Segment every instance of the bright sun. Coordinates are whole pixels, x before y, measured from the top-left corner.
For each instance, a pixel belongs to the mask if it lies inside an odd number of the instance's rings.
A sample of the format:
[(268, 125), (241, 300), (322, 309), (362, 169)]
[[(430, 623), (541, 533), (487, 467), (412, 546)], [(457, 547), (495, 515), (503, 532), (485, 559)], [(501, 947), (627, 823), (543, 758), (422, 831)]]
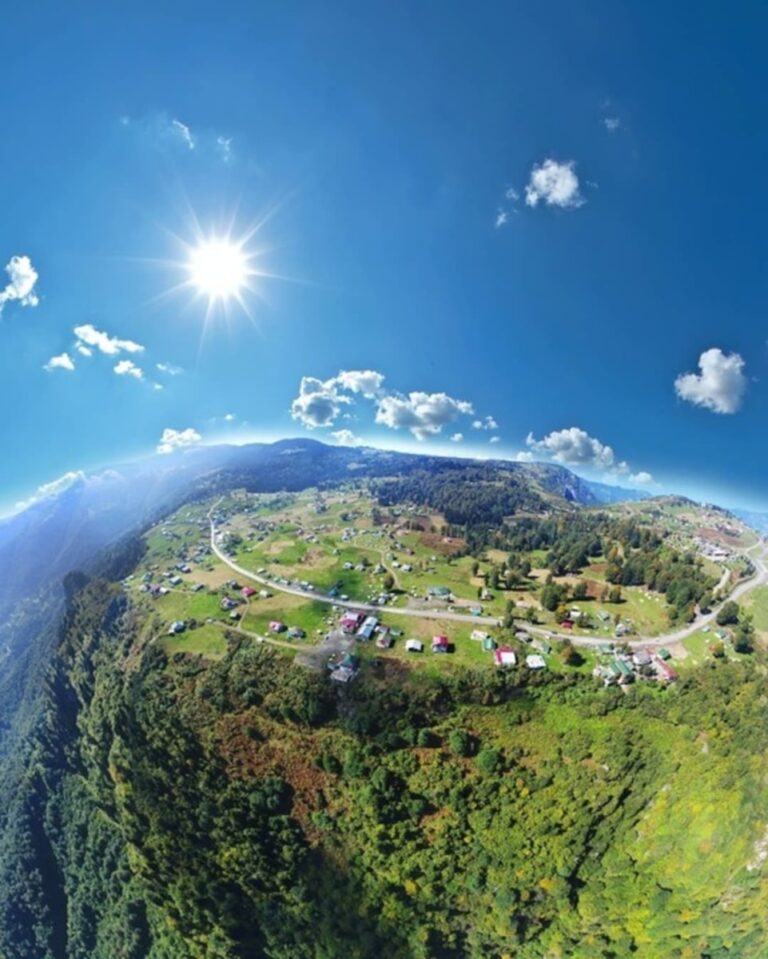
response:
[(228, 240), (212, 239), (203, 242), (191, 250), (188, 266), (192, 282), (202, 294), (207, 295), (210, 300), (227, 300), (233, 297), (238, 297), (247, 283), (249, 275), (247, 259), (239, 245)]

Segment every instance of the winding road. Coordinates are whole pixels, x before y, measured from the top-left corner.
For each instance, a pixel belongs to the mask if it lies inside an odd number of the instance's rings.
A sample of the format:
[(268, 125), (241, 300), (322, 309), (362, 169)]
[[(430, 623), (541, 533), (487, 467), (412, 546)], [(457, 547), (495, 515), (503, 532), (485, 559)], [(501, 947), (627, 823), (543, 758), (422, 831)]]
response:
[[(343, 600), (297, 586), (282, 585), (244, 568), (229, 558), (216, 542), (217, 532), (213, 517), (215, 505), (208, 514), (210, 526), (210, 545), (213, 552), (222, 562), (235, 572), (270, 589), (305, 599), (345, 608), (380, 614), (447, 621), (498, 626), (498, 617), (469, 615), (448, 610), (426, 610), (397, 607), (382, 607), (364, 603)], [(626, 641), (630, 647), (659, 647), (680, 642), (714, 622), (720, 606), (707, 614), (699, 614), (692, 623), (675, 631), (652, 637), (641, 637)], [(768, 583), (768, 569), (765, 564), (766, 558), (766, 546), (760, 542), (760, 556), (750, 556), (756, 570), (751, 578), (737, 585), (726, 599), (736, 601), (757, 587)], [(610, 637), (587, 637), (575, 634), (558, 632), (549, 628), (533, 625), (521, 620), (519, 624), (520, 628), (533, 635), (569, 641), (576, 646), (596, 646), (610, 641)], [(718, 585), (722, 587), (727, 580), (727, 569)], [(757, 548), (752, 546), (750, 553)]]

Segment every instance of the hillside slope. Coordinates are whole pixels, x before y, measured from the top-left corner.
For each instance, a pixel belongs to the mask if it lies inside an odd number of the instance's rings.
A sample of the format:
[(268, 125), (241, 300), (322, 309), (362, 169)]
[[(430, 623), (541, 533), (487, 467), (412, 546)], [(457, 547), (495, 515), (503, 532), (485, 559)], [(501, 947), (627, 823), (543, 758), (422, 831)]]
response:
[(0, 882), (0, 954), (9, 959), (277, 959), (487, 957), (610, 959), (634, 955), (648, 959), (757, 959), (764, 955), (768, 877), (764, 876), (768, 805), (762, 785), (768, 745), (763, 669), (725, 662), (700, 670), (671, 690), (598, 688), (588, 676), (464, 670), (440, 679), (393, 664), (369, 671), (352, 687), (337, 688), (323, 675), (295, 667), (282, 653), (233, 636), (223, 659), (162, 652), (124, 592), (107, 582), (76, 577), (31, 756), (12, 791), (4, 781)]

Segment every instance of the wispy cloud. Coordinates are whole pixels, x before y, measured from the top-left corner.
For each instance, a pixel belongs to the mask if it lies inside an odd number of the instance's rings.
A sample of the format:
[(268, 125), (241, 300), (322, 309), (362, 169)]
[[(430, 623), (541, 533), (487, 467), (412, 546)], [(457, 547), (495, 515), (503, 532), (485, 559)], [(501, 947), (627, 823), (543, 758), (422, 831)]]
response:
[(674, 386), (676, 393), (681, 399), (719, 414), (734, 414), (740, 409), (747, 386), (747, 379), (744, 373), (745, 360), (737, 353), (727, 354), (717, 347), (703, 351), (699, 358), (699, 373), (688, 372), (680, 375), (675, 379)]
[(120, 125), (149, 148), (169, 153), (175, 151), (187, 154), (194, 154), (202, 159), (207, 157), (228, 164), (235, 159), (233, 137), (224, 135), (220, 132), (194, 127), (185, 116), (184, 120), (165, 111), (135, 117), (124, 115), (119, 118)]
[(131, 340), (118, 338), (98, 330), (91, 324), (83, 324), (74, 328), (74, 333), (77, 339), (76, 349), (84, 355), (91, 355), (90, 350), (97, 350), (104, 354), (112, 356), (117, 355), (122, 352), (139, 353), (144, 351), (144, 346)]
[(15, 504), (16, 509), (20, 511), (43, 499), (60, 494), (78, 483), (86, 481), (86, 477), (84, 472), (78, 470), (67, 472), (55, 480), (41, 485), (37, 489), (33, 495), (26, 499)]
[(606, 116), (602, 118), (602, 122), (605, 128), (611, 133), (618, 131), (622, 125), (621, 119), (617, 116)]
[(39, 303), (39, 298), (35, 291), (38, 275), (28, 256), (12, 256), (4, 268), (8, 278), (7, 284), (0, 292), (0, 314), (7, 303), (17, 301), (21, 307), (36, 307)]
[(175, 118), (171, 120), (170, 126), (174, 134), (178, 136), (189, 150), (194, 150), (196, 145), (189, 126)]
[(461, 432), (457, 432), (452, 434), (450, 438), (451, 442), (458, 443), (462, 442), (464, 438), (463, 434)]
[(160, 372), (170, 376), (177, 376), (183, 373), (182, 367), (165, 362), (156, 363), (156, 369)]

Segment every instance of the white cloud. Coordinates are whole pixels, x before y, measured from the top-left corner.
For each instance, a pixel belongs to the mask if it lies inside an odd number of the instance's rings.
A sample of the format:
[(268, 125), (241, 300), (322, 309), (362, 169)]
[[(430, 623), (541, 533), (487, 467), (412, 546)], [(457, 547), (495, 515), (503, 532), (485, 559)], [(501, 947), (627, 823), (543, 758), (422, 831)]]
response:
[(230, 422), (234, 421), (236, 417), (235, 414), (231, 413), (226, 413), (223, 418), (226, 422)]
[(69, 471), (57, 479), (38, 487), (37, 492), (41, 497), (53, 495), (64, 491), (79, 482), (85, 480), (85, 474), (81, 471)]
[(560, 163), (552, 159), (547, 159), (540, 165), (532, 168), (528, 185), (526, 187), (526, 204), (534, 208), (542, 200), (546, 205), (566, 209), (574, 209), (585, 203), (579, 191), (579, 181), (575, 171), (575, 162), (571, 161)]
[(633, 485), (642, 486), (652, 485), (654, 481), (653, 475), (646, 471), (640, 471), (640, 472), (629, 475), (628, 479)]
[(733, 414), (740, 409), (747, 386), (747, 379), (743, 371), (745, 361), (738, 353), (726, 354), (718, 348), (712, 348), (703, 352), (699, 358), (700, 373), (687, 373), (679, 375), (674, 382), (675, 392), (683, 400), (721, 414)]
[(130, 360), (125, 359), (119, 361), (113, 368), (116, 375), (123, 376), (130, 376), (139, 380), (143, 378), (143, 370), (140, 368)]
[(362, 440), (358, 437), (349, 429), (342, 429), (331, 433), (331, 435), (336, 441), (338, 445), (345, 446), (356, 446), (361, 445)]
[(508, 213), (504, 210), (500, 208), (497, 212), (494, 223), (495, 228), (498, 229), (505, 225), (508, 221)]
[(224, 164), (231, 164), (236, 158), (232, 137), (226, 136), (215, 130), (195, 128), (164, 111), (159, 111), (154, 113), (133, 117), (125, 115), (118, 118), (121, 127), (131, 136), (148, 148), (165, 152), (181, 152), (199, 157), (201, 161), (214, 160)]
[(5, 271), (8, 276), (9, 280), (4, 289), (0, 290), (0, 314), (7, 302), (16, 301), (23, 307), (34, 307), (38, 305), (40, 299), (34, 291), (38, 278), (38, 274), (28, 256), (12, 256), (5, 267)]
[(172, 119), (170, 124), (172, 130), (182, 141), (189, 150), (195, 150), (195, 140), (189, 127), (185, 124), (177, 119)]
[(161, 372), (171, 376), (179, 376), (184, 371), (181, 367), (168, 363), (160, 362), (162, 363), (156, 363), (156, 369)]
[[(375, 422), (393, 429), (408, 429), (420, 440), (441, 432), (444, 427), (464, 415), (471, 416), (475, 414), (471, 404), (442, 393), (411, 392), (406, 395), (384, 389), (384, 375), (374, 370), (339, 371), (336, 376), (324, 381), (313, 377), (302, 377), (298, 396), (291, 403), (291, 416), (310, 429), (333, 426), (339, 418), (349, 418), (349, 414), (345, 412), (354, 401), (352, 393), (372, 402), (375, 408)], [(492, 424), (482, 428), (495, 429), (497, 425), (490, 416), (479, 422)]]
[(43, 367), (43, 369), (49, 372), (59, 369), (70, 371), (74, 371), (75, 365), (73, 361), (67, 352), (63, 352), (62, 354), (51, 357), (47, 363)]
[(500, 436), (491, 436), (489, 440), (490, 443), (493, 444), (499, 443), (501, 440)]
[(377, 404), (375, 422), (393, 429), (407, 428), (419, 441), (441, 432), (443, 427), (453, 422), (461, 415), (472, 415), (474, 411), (470, 402), (456, 399), (443, 392), (437, 393), (429, 393), (414, 391), (407, 395), (391, 394), (381, 397)]
[(177, 430), (170, 428), (164, 428), (160, 442), (157, 448), (157, 452), (161, 454), (169, 454), (179, 449), (196, 445), (201, 442), (202, 438), (200, 434), (193, 428), (187, 428), (183, 430)]
[(525, 442), (530, 449), (543, 454), (564, 465), (578, 465), (606, 469), (612, 467), (615, 461), (613, 449), (609, 446), (605, 445), (582, 429), (575, 427), (552, 432), (539, 441), (530, 432)]
[(534, 455), (529, 451), (518, 451), (513, 458), (514, 462), (528, 463), (534, 461)]
[(380, 393), (385, 378), (383, 374), (372, 370), (359, 370), (355, 371), (340, 371), (334, 383), (345, 390), (361, 394), (368, 399), (372, 399)]
[(302, 377), (299, 394), (293, 401), (291, 407), (291, 416), (302, 423), (306, 427), (311, 429), (333, 425), (343, 406), (352, 402), (349, 398), (339, 393), (336, 387), (336, 379), (322, 381), (313, 377)]
[(519, 200), (520, 196), (518, 191), (514, 187), (510, 187), (506, 189), (505, 195), (506, 199), (515, 202)]
[(53, 481), (40, 485), (32, 496), (15, 504), (15, 508), (20, 511), (47, 497), (56, 495), (63, 492), (79, 482), (86, 480), (85, 472), (79, 471), (70, 471)]
[(473, 429), (493, 431), (498, 430), (499, 426), (495, 418), (489, 415), (481, 419), (474, 420), (472, 424)]
[(464, 438), (462, 432), (458, 432), (453, 434), (450, 438), (451, 442), (458, 443), (462, 442)]
[(607, 130), (612, 133), (617, 131), (622, 125), (620, 117), (614, 116), (605, 116), (602, 121)]
[(74, 333), (78, 341), (76, 348), (80, 349), (81, 345), (95, 349), (107, 355), (116, 355), (121, 352), (138, 353), (144, 351), (144, 347), (134, 341), (120, 339), (98, 330), (91, 324), (83, 324), (74, 328)]
[(216, 141), (216, 147), (217, 151), (225, 163), (229, 162), (232, 156), (232, 137), (217, 136)]
[(90, 358), (93, 354), (93, 350), (82, 342), (78, 341), (75, 345), (75, 349), (82, 355)]

